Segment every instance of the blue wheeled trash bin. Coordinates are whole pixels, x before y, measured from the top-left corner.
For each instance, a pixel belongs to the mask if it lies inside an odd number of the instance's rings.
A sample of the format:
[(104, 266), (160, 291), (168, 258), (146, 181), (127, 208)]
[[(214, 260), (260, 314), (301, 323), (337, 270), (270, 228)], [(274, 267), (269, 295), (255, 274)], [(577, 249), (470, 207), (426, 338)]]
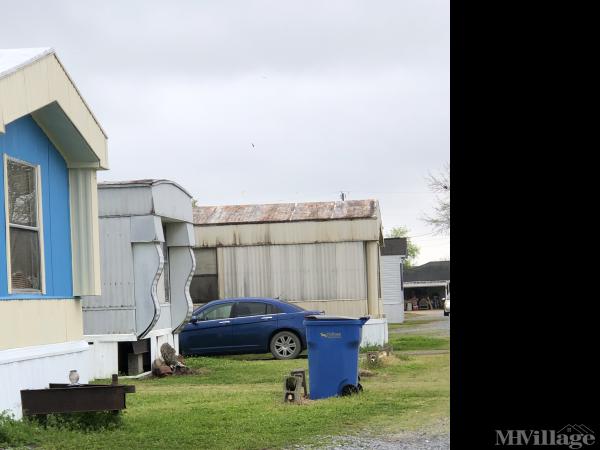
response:
[(359, 350), (362, 334), (362, 327), (369, 317), (356, 318), (322, 315), (306, 316), (303, 323), (306, 328), (306, 334), (308, 353), (309, 379), (309, 399), (319, 399), (359, 392), (362, 388), (358, 381), (358, 368)]

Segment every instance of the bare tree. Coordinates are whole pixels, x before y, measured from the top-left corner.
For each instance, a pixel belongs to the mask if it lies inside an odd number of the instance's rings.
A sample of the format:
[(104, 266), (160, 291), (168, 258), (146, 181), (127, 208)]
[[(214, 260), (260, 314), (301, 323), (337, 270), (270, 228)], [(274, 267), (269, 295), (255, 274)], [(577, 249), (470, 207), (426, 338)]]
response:
[(428, 186), (432, 192), (438, 194), (436, 198), (437, 203), (432, 214), (425, 215), (422, 219), (433, 228), (436, 234), (450, 234), (450, 166), (448, 162), (442, 171), (435, 175), (430, 173), (427, 178)]

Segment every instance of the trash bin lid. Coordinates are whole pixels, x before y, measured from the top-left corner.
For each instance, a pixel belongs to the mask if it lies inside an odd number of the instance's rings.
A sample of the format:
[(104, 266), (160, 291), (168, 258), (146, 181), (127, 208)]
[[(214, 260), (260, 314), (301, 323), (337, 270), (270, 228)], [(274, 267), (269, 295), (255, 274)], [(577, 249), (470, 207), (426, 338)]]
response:
[(360, 317), (360, 318), (344, 316), (324, 315), (307, 315), (309, 316), (305, 316), (305, 320), (326, 320), (330, 321), (349, 320), (362, 320), (366, 321), (366, 320), (370, 319), (370, 316)]

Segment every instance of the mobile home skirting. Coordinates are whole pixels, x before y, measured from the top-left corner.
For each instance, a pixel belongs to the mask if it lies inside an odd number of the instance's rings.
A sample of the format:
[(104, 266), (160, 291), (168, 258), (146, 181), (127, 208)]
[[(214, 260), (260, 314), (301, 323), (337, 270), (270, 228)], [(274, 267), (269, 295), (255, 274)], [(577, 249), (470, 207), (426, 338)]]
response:
[(74, 369), (78, 371), (81, 383), (88, 383), (90, 376), (88, 351), (88, 345), (86, 341), (79, 340), (0, 351), (0, 398), (0, 411), (7, 410), (18, 419), (22, 417), (20, 390), (25, 389), (38, 389), (47, 388), (49, 383), (67, 383), (69, 371)]

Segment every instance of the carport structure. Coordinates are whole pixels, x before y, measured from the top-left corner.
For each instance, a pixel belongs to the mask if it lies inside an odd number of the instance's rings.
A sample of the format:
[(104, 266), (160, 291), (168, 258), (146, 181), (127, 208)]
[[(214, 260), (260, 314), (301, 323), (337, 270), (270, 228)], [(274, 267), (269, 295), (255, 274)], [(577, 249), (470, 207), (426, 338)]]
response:
[(429, 308), (429, 304), (425, 299), (430, 298), (433, 308), (442, 308), (443, 306), (441, 299), (446, 298), (450, 292), (450, 261), (433, 261), (416, 267), (404, 269), (404, 296), (407, 309), (417, 309), (416, 306)]

